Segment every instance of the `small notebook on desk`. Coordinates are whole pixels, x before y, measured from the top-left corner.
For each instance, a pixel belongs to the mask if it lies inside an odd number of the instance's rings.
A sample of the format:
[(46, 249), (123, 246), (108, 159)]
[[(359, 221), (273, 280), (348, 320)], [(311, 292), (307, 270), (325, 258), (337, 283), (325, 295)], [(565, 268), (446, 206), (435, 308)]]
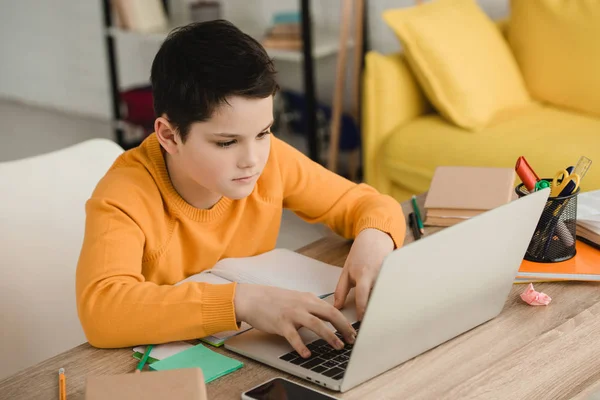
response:
[(597, 248), (600, 249), (600, 190), (596, 191), (588, 192), (578, 194), (577, 225), (577, 235), (579, 239), (584, 241), (588, 244)]
[(178, 369), (199, 368), (202, 370), (205, 382), (208, 383), (218, 378), (233, 372), (243, 367), (243, 363), (235, 359), (223, 355), (209, 349), (200, 344), (159, 361), (150, 364), (149, 368), (154, 371), (174, 370)]
[(516, 196), (514, 192), (515, 172), (513, 168), (472, 167), (454, 166), (441, 166), (436, 169), (424, 205), (426, 213), (425, 225), (436, 226), (450, 226), (510, 202)]
[[(258, 284), (278, 287), (305, 292), (310, 292), (318, 296), (323, 297), (334, 292), (341, 274), (342, 269), (286, 249), (276, 249), (253, 257), (235, 258), (229, 258), (221, 260), (211, 269), (189, 277), (176, 285), (182, 284), (186, 282), (204, 282), (214, 284), (227, 284), (232, 282)], [(217, 347), (222, 345), (226, 339), (252, 328), (249, 324), (242, 323), (241, 330), (222, 332), (199, 340)]]

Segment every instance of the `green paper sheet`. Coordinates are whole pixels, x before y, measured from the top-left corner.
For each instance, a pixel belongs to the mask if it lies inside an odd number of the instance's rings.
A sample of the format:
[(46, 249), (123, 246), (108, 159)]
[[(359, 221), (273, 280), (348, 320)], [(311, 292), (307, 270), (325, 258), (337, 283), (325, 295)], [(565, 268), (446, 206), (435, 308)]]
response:
[(153, 363), (148, 367), (155, 371), (198, 367), (201, 368), (206, 382), (206, 384), (216, 379), (239, 369), (243, 366), (243, 363), (215, 352), (207, 348), (201, 344), (198, 345), (166, 358)]

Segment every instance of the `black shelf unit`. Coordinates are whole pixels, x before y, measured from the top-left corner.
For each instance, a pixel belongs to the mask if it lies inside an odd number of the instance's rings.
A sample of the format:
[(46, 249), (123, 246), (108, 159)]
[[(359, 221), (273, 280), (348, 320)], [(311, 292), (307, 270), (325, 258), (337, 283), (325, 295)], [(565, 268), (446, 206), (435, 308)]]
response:
[[(312, 23), (310, 15), (310, 0), (299, 0), (301, 13), (303, 48), (303, 75), (307, 114), (307, 129), (306, 136), (308, 144), (309, 157), (313, 160), (319, 162), (319, 148), (317, 136), (316, 98), (312, 35)], [(115, 47), (115, 38), (110, 33), (112, 22), (111, 0), (102, 0), (104, 18), (105, 40), (109, 71), (109, 78), (112, 106), (112, 117), (116, 142), (126, 150), (135, 147), (140, 144), (126, 141), (123, 129), (120, 125), (122, 117), (120, 107), (120, 90)], [(167, 14), (169, 16), (168, 1), (162, 0)]]

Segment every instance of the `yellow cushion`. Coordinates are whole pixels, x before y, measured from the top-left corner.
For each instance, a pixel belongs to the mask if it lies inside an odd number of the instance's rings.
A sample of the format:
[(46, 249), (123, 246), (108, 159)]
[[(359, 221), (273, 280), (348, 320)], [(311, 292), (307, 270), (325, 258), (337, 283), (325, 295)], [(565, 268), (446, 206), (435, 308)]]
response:
[(486, 166), (514, 168), (517, 158), (522, 155), (526, 157), (539, 176), (546, 178), (552, 178), (557, 170), (576, 164), (582, 154), (593, 160), (593, 164), (582, 181), (582, 191), (600, 189), (600, 123), (600, 119), (577, 114), (546, 106), (534, 105), (521, 114), (476, 134), (450, 124), (438, 115), (423, 116), (395, 130), (382, 146), (382, 170), (395, 186), (393, 191), (400, 201), (428, 190), (435, 167), (442, 165)]
[(473, 0), (437, 0), (416, 7), (388, 10), (383, 13), (383, 18), (396, 33), (403, 45), (408, 60), (415, 74), (431, 102), (442, 115), (459, 126), (477, 131), (489, 124), (500, 113), (508, 109), (521, 107), (528, 104), (530, 100), (520, 72), (507, 44), (498, 28), (480, 9)]
[(532, 96), (536, 99), (600, 117), (600, 0), (511, 0), (511, 17), (508, 35), (510, 44), (522, 71), (525, 81)]
[(381, 180), (381, 175), (377, 167), (377, 161), (381, 144), (394, 128), (430, 111), (431, 107), (428, 103), (412, 72), (401, 54), (383, 55), (373, 51), (366, 53), (363, 80), (363, 108), (362, 129), (363, 159), (365, 179), (368, 183), (384, 190), (385, 180)]

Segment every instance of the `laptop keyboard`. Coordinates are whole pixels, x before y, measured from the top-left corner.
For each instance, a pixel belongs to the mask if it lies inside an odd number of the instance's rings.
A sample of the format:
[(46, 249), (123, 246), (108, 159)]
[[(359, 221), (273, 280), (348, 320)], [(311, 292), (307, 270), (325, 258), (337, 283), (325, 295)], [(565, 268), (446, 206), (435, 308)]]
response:
[[(353, 345), (347, 344), (342, 350), (337, 350), (332, 347), (323, 339), (319, 339), (307, 344), (307, 348), (311, 351), (311, 357), (304, 359), (295, 351), (290, 352), (281, 356), (280, 359), (302, 367), (331, 378), (335, 380), (339, 380), (343, 378), (349, 360)], [(358, 334), (360, 322), (355, 322), (352, 326)], [(342, 336), (339, 332), (335, 332), (337, 337), (343, 340)]]

